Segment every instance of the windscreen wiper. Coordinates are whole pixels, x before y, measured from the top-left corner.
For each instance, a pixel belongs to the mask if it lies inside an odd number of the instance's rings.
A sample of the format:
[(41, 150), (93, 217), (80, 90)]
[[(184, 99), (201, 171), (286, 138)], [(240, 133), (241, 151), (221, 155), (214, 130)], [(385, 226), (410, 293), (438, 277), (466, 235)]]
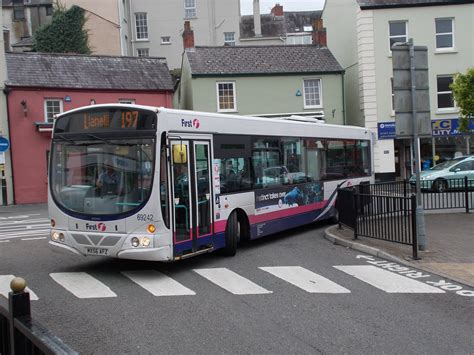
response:
[(113, 143), (110, 141), (95, 135), (91, 134), (87, 134), (88, 137), (96, 139), (101, 141), (107, 144), (112, 145), (116, 145), (116, 143)]

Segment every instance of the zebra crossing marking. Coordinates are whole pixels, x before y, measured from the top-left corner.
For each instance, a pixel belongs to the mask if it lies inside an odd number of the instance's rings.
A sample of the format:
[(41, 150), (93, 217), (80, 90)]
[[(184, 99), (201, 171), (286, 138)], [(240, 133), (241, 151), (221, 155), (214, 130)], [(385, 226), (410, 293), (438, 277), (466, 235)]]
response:
[(196, 293), (170, 277), (155, 270), (140, 270), (138, 271), (126, 271), (120, 272), (126, 277), (146, 290), (155, 296), (173, 296), (196, 295)]
[(50, 277), (61, 286), (74, 295), (79, 298), (102, 298), (117, 297), (117, 295), (106, 285), (85, 272), (64, 272), (62, 273), (51, 273)]
[[(15, 278), (15, 275), (0, 275), (0, 295), (2, 295), (6, 298), (8, 298), (8, 295), (11, 290), (10, 285), (11, 281)], [(39, 299), (37, 295), (28, 287), (26, 287), (25, 291), (30, 293), (30, 300), (37, 300)]]
[(446, 293), (442, 290), (428, 285), (422, 282), (385, 270), (376, 267), (371, 265), (354, 265), (352, 266), (333, 266), (337, 269), (381, 290), (382, 290), (388, 293)]
[(273, 291), (266, 290), (266, 289), (241, 276), (238, 274), (226, 268), (206, 268), (204, 269), (193, 269), (193, 271), (220, 287), (233, 294), (240, 295), (262, 294), (266, 294), (273, 293)]
[(269, 273), (285, 281), (310, 293), (330, 293), (334, 294), (339, 293), (350, 293), (351, 291), (324, 277), (300, 266), (278, 266), (276, 267), (260, 267), (258, 268)]

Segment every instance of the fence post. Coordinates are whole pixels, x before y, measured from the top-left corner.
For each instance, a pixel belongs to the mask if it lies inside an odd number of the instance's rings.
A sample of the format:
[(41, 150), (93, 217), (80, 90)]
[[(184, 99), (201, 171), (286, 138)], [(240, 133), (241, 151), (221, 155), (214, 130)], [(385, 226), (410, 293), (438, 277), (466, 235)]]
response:
[(404, 179), (403, 182), (403, 196), (406, 197), (407, 197), (407, 184), (409, 183), (407, 179)]
[(12, 280), (10, 284), (11, 292), (9, 292), (9, 317), (10, 333), (10, 349), (12, 354), (21, 353), (21, 345), (18, 340), (20, 340), (16, 336), (15, 326), (14, 323), (16, 318), (22, 316), (31, 316), (30, 303), (30, 296), (28, 292), (23, 292), (26, 287), (26, 281), (22, 278), (17, 277)]
[(469, 213), (469, 183), (468, 178), (466, 175), (464, 178), (465, 196), (466, 213)]
[(353, 192), (353, 197), (354, 215), (354, 240), (358, 240), (357, 235), (358, 230), (357, 226), (358, 214), (358, 194), (356, 193), (356, 189), (354, 188), (352, 192)]
[(411, 206), (412, 226), (412, 235), (413, 259), (415, 260), (419, 260), (418, 253), (418, 235), (416, 215), (416, 195), (412, 194), (410, 198), (411, 202)]

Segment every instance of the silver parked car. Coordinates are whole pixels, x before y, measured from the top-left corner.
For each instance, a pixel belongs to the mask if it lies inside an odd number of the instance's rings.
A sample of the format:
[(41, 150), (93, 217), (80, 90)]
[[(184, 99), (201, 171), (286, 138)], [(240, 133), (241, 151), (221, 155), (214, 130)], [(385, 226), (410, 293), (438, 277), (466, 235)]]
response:
[[(470, 155), (451, 159), (453, 160), (446, 161), (420, 173), (421, 187), (423, 189), (431, 189), (438, 192), (443, 192), (450, 188), (460, 188), (464, 186), (464, 178), (467, 177), (469, 181), (469, 186), (474, 187), (474, 155)], [(415, 177), (414, 175), (409, 180), (410, 184), (415, 185)]]

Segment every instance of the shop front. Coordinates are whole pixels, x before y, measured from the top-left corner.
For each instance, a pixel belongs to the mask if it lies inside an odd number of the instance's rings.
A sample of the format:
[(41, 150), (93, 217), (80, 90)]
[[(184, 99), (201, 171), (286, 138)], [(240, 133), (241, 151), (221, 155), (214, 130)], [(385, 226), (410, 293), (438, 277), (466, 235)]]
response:
[[(459, 156), (470, 155), (474, 155), (474, 123), (471, 122), (471, 133), (463, 133), (459, 131), (459, 121), (456, 117), (449, 119), (440, 119), (432, 120), (432, 138), (420, 138), (420, 170), (426, 170), (435, 165)], [(402, 179), (409, 178), (413, 170), (411, 164), (413, 153), (411, 139), (396, 139), (395, 134), (395, 122), (382, 122), (378, 124), (378, 139), (394, 139), (395, 151), (395, 167), (397, 179)]]

